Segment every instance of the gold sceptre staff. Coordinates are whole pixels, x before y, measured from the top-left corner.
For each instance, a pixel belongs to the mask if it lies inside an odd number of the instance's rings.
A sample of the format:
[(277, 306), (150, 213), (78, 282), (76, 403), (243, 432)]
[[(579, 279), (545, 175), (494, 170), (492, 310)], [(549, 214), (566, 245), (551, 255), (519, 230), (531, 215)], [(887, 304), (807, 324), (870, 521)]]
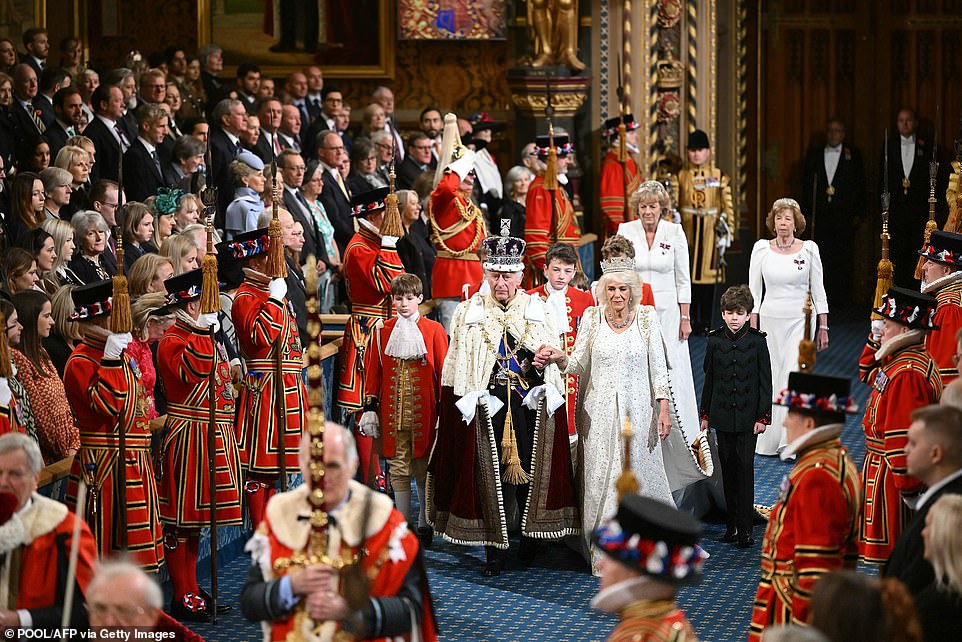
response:
[[(938, 166), (937, 155), (937, 146), (934, 140), (932, 158), (929, 164), (929, 191), (928, 204), (929, 206), (928, 217), (924, 230), (924, 237), (921, 251), (925, 251), (929, 244), (932, 232), (938, 229), (935, 217), (936, 195), (935, 195)], [(925, 256), (919, 255), (915, 271), (914, 278), (920, 281), (924, 279), (924, 275), (923, 266), (926, 260)]]
[(631, 443), (633, 435), (631, 422), (630, 418), (626, 416), (623, 423), (622, 436), (624, 443), (624, 457), (623, 470), (616, 481), (615, 486), (618, 496), (619, 504), (625, 495), (638, 493), (639, 487), (639, 483), (631, 467)]
[[(882, 212), (881, 257), (877, 267), (877, 284), (872, 308), (876, 309), (881, 306), (884, 297), (892, 285), (894, 267), (889, 257), (889, 242), (890, 238), (888, 226), (890, 199), (890, 194), (888, 188), (888, 131), (886, 128), (885, 132), (884, 177), (884, 185), (881, 197)], [(883, 318), (879, 314), (873, 311), (871, 316), (873, 320)]]
[[(116, 245), (117, 267), (117, 274), (113, 277), (110, 328), (110, 333), (130, 333), (132, 329), (132, 320), (131, 305), (127, 280), (124, 274), (124, 263), (123, 240), (121, 233), (123, 215), (123, 191), (118, 191), (120, 204), (117, 209)], [(117, 480), (123, 483), (119, 495), (118, 521), (121, 550), (126, 552), (128, 547), (128, 524), (126, 486), (126, 434), (129, 427), (126, 422), (123, 409), (118, 418), (118, 443)], [(128, 392), (129, 398), (136, 399), (137, 391), (136, 386)], [(133, 405), (132, 415), (136, 415), (136, 400)]]

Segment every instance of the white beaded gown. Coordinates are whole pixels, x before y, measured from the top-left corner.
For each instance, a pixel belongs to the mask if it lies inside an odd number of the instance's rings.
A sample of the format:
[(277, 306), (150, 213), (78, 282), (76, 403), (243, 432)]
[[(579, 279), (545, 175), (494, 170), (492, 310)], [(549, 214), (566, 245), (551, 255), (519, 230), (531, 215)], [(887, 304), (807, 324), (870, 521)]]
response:
[[(755, 306), (752, 312), (759, 314), (759, 329), (766, 333), (771, 363), (773, 394), (777, 394), (787, 386), (789, 373), (798, 370), (798, 346), (804, 335), (804, 308), (810, 286), (813, 300), (811, 336), (814, 340), (818, 313), (829, 313), (823, 279), (823, 268), (817, 244), (809, 240), (804, 241), (800, 251), (793, 254), (781, 254), (773, 251), (769, 239), (760, 239), (753, 247), (749, 269), (749, 284)], [(772, 411), (772, 423), (766, 431), (758, 436), (755, 452), (764, 455), (776, 455), (780, 446), (787, 444), (783, 424), (787, 410), (784, 406), (774, 405)]]
[(631, 447), (631, 465), (640, 485), (640, 494), (673, 504), (663, 460), (662, 443), (657, 434), (657, 415), (653, 410), (654, 399), (669, 398), (670, 393), (665, 355), (657, 315), (650, 306), (640, 306), (631, 325), (618, 335), (604, 320), (602, 308), (597, 306), (586, 309), (566, 373), (583, 375), (584, 393), (578, 423), (582, 499), (583, 545), (591, 554), (592, 569), (597, 572), (598, 553), (590, 545), (591, 532), (617, 511), (616, 481), (623, 469), (624, 453), (622, 431), (625, 417), (630, 418), (634, 436)]

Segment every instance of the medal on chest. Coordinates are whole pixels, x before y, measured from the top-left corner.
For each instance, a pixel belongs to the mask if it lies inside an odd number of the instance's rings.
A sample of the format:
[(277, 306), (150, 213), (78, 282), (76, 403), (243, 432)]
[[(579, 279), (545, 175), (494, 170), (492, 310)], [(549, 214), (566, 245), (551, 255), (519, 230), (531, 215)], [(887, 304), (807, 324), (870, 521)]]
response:
[(782, 503), (786, 500), (789, 491), (791, 487), (791, 483), (789, 479), (788, 475), (784, 475), (781, 481), (779, 486), (779, 490), (778, 501)]
[(889, 378), (885, 372), (881, 371), (877, 374), (872, 387), (880, 393), (883, 393), (889, 381)]

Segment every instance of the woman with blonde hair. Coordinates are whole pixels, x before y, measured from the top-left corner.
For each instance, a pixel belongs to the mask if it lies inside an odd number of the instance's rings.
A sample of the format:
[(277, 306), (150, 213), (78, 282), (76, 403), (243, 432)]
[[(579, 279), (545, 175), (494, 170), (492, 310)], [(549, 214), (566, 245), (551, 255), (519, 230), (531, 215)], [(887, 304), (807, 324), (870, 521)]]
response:
[(149, 292), (166, 292), (164, 281), (174, 275), (173, 263), (170, 258), (157, 254), (145, 254), (135, 261), (127, 274), (129, 292), (131, 297), (135, 299)]
[(925, 520), (925, 527), (922, 532), (925, 559), (931, 563), (935, 576), (935, 583), (927, 586), (915, 599), (919, 621), (926, 641), (955, 639), (962, 630), (962, 496), (948, 493), (940, 496), (930, 508)]
[(62, 379), (66, 362), (76, 345), (81, 341), (82, 337), (78, 323), (69, 319), (74, 310), (72, 293), (76, 286), (75, 284), (66, 284), (58, 289), (51, 297), (51, 313), (54, 324), (52, 331), (47, 338), (43, 339), (42, 343), (59, 375)]
[(89, 152), (82, 147), (68, 144), (59, 151), (53, 165), (66, 170), (72, 175), (70, 202), (64, 208), (67, 216), (90, 207), (89, 197), (87, 191), (89, 183), (89, 178), (92, 164)]
[(147, 398), (147, 419), (152, 420), (159, 416), (155, 391), (157, 377), (156, 362), (151, 346), (159, 342), (165, 332), (174, 322), (174, 315), (157, 313), (165, 306), (166, 294), (161, 292), (149, 292), (135, 298), (131, 306), (132, 324), (132, 340), (127, 349), (130, 356), (134, 358), (140, 367), (141, 373), (139, 380)]
[(622, 257), (602, 262), (603, 275), (598, 284), (600, 303), (585, 310), (571, 357), (562, 350), (545, 345), (540, 348), (533, 362), (540, 368), (555, 362), (568, 374), (580, 375), (581, 392), (577, 418), (578, 424), (581, 480), (583, 551), (591, 562), (593, 574), (599, 574), (599, 552), (590, 545), (590, 536), (601, 523), (617, 511), (615, 481), (622, 472), (624, 457), (623, 426), (630, 421), (636, 436), (631, 445), (631, 467), (640, 483), (640, 494), (674, 505), (668, 470), (679, 471), (675, 477), (681, 485), (703, 478), (696, 468), (685, 437), (669, 409), (674, 403), (661, 327), (655, 307), (640, 305), (643, 288), (632, 258)]
[(53, 237), (56, 256), (52, 269), (44, 276), (44, 289), (52, 296), (57, 289), (66, 284), (80, 285), (81, 281), (68, 266), (76, 249), (74, 238), (74, 227), (66, 221), (58, 219), (47, 219), (41, 224), (41, 228)]
[(178, 234), (170, 237), (164, 242), (160, 249), (160, 255), (170, 259), (174, 272), (174, 276), (199, 267), (199, 260), (200, 256), (198, 248), (192, 236), (185, 234)]
[[(782, 198), (775, 201), (766, 218), (766, 225), (775, 238), (758, 240), (752, 249), (749, 267), (749, 285), (755, 306), (751, 313), (751, 325), (767, 334), (771, 365), (773, 391), (786, 388), (790, 372), (798, 369), (798, 347), (805, 334), (804, 310), (809, 294), (812, 298), (813, 323), (809, 330), (818, 350), (824, 350), (828, 345), (828, 308), (823, 279), (823, 268), (818, 246), (814, 241), (795, 238), (805, 230), (806, 222), (797, 202), (790, 198)], [(776, 455), (786, 439), (783, 423), (787, 411), (787, 407), (775, 405), (772, 411), (771, 424), (766, 431), (758, 435), (755, 452), (764, 455)]]

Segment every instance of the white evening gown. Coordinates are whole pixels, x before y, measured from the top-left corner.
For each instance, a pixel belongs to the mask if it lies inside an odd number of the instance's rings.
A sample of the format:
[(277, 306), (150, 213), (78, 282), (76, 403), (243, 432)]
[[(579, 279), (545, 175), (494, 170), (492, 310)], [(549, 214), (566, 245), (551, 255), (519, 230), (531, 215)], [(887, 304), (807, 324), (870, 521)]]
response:
[[(802, 250), (794, 254), (781, 254), (772, 250), (769, 240), (761, 239), (753, 247), (749, 269), (749, 283), (755, 306), (752, 312), (759, 314), (759, 329), (766, 333), (771, 363), (773, 395), (777, 395), (787, 386), (789, 373), (798, 370), (798, 350), (800, 341), (804, 338), (804, 308), (810, 286), (813, 300), (810, 337), (814, 340), (818, 313), (829, 313), (823, 279), (823, 269), (817, 244), (809, 240), (803, 242)], [(771, 427), (758, 436), (755, 452), (764, 455), (775, 455), (787, 442), (783, 422), (787, 411), (784, 406), (773, 406)]]
[(590, 545), (590, 537), (595, 528), (617, 512), (617, 495), (614, 483), (623, 471), (624, 443), (622, 432), (625, 417), (630, 418), (634, 436), (631, 445), (631, 466), (639, 482), (641, 494), (674, 505), (665, 470), (661, 441), (657, 434), (657, 415), (652, 411), (655, 398), (669, 398), (669, 382), (657, 315), (651, 307), (641, 306), (632, 325), (618, 335), (604, 320), (601, 307), (590, 307), (585, 313), (567, 372), (581, 374), (585, 387), (579, 422), (581, 461), (583, 544), (591, 553), (592, 568), (596, 571), (598, 554)]

